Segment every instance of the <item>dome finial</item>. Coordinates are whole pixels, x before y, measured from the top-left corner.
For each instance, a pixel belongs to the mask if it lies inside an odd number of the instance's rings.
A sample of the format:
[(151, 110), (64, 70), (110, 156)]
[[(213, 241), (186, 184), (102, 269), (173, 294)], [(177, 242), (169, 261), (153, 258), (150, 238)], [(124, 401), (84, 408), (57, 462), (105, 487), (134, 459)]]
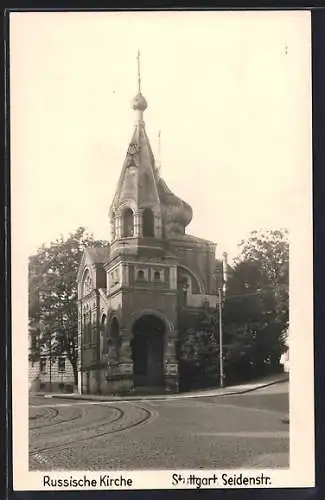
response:
[[(138, 93), (135, 97), (132, 102), (132, 108), (137, 111), (139, 111), (143, 113), (147, 107), (147, 103), (141, 92), (141, 84), (140, 63), (140, 50), (138, 50), (137, 59), (138, 79)], [(140, 119), (142, 120), (142, 115), (141, 113)]]

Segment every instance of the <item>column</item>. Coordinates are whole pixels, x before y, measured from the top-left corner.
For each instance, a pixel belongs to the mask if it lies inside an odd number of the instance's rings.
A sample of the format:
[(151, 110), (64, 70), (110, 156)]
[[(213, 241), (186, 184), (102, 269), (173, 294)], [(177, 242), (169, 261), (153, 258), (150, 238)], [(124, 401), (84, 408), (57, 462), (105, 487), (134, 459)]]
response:
[(117, 239), (121, 238), (122, 232), (122, 218), (121, 216), (117, 216), (115, 220), (115, 224), (116, 224), (115, 228), (116, 232), (116, 237)]
[(165, 347), (164, 369), (165, 373), (165, 386), (167, 392), (178, 392), (179, 388), (178, 371), (178, 365), (176, 349), (177, 331), (174, 324), (170, 323), (170, 327), (167, 333), (166, 332)]
[(131, 345), (132, 335), (125, 329), (121, 329), (120, 332), (120, 337), (121, 341), (120, 348), (120, 365), (125, 365), (125, 368), (127, 372), (129, 369), (126, 365), (130, 365), (131, 367), (131, 374), (133, 371), (133, 365), (132, 354)]
[(142, 213), (140, 212), (136, 212), (134, 216), (134, 233), (135, 237), (142, 237)]
[(114, 241), (116, 237), (116, 223), (114, 218), (111, 222), (111, 237), (112, 241)]
[(165, 373), (165, 384), (167, 392), (178, 392), (179, 387), (178, 374), (178, 363), (176, 355), (176, 335), (170, 335), (167, 339), (166, 345), (164, 365)]
[(78, 369), (78, 393), (82, 395), (82, 329), (83, 331), (82, 325), (83, 327), (82, 318), (82, 306), (79, 302), (78, 309)]
[(128, 265), (127, 263), (123, 263), (122, 266), (122, 285), (125, 286), (129, 286), (129, 270)]
[(177, 289), (177, 266), (172, 266), (170, 269), (170, 289), (175, 290)]
[(172, 336), (170, 335), (167, 339), (166, 343), (165, 354), (165, 363), (169, 364), (173, 364), (177, 363), (176, 352), (176, 336)]
[(134, 386), (133, 381), (133, 365), (131, 344), (132, 336), (131, 332), (125, 329), (121, 329), (120, 332), (121, 343), (120, 348), (120, 361), (119, 365), (120, 385), (121, 388), (126, 391), (132, 391)]
[(161, 238), (162, 236), (162, 230), (161, 219), (160, 215), (155, 215), (155, 235), (157, 238)]

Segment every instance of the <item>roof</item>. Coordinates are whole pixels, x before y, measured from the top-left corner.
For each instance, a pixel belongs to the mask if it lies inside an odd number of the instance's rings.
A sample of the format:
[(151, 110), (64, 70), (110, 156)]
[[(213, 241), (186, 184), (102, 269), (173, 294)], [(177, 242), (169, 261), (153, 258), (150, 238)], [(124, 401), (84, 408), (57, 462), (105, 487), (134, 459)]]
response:
[(204, 244), (209, 244), (215, 246), (216, 244), (216, 243), (210, 240), (209, 240), (202, 238), (194, 236), (190, 234), (185, 234), (184, 237), (188, 240), (196, 241), (196, 242)]
[(103, 247), (87, 247), (86, 246), (85, 251), (89, 256), (93, 263), (99, 263), (104, 264), (107, 260), (109, 258), (110, 252), (110, 248), (108, 244), (107, 246)]
[(158, 184), (158, 190), (160, 201), (168, 207), (169, 216), (173, 221), (178, 220), (186, 227), (190, 222), (192, 218), (193, 214), (191, 206), (173, 193), (167, 185), (165, 181), (160, 176)]
[(122, 204), (124, 200), (130, 201), (131, 199), (138, 207), (153, 206), (159, 206), (159, 198), (157, 184), (157, 177), (154, 157), (145, 128), (144, 123), (140, 120), (136, 125), (131, 139), (113, 200), (110, 211), (111, 215)]
[(184, 244), (189, 243), (197, 244), (206, 246), (207, 245), (211, 246), (211, 248), (216, 247), (216, 243), (210, 240), (205, 239), (198, 237), (185, 233), (186, 234), (179, 235), (175, 235), (175, 237), (171, 239), (174, 240), (179, 243), (183, 242)]
[(134, 210), (147, 208), (156, 209), (156, 214), (161, 213), (164, 238), (168, 239), (177, 235), (183, 235), (185, 232), (185, 227), (192, 221), (193, 214), (191, 206), (173, 193), (169, 188), (164, 180), (160, 177), (142, 116), (148, 104), (140, 92), (133, 101), (133, 108), (138, 111), (136, 125), (129, 145), (116, 190), (110, 209), (110, 215), (112, 223), (120, 211), (127, 206)]

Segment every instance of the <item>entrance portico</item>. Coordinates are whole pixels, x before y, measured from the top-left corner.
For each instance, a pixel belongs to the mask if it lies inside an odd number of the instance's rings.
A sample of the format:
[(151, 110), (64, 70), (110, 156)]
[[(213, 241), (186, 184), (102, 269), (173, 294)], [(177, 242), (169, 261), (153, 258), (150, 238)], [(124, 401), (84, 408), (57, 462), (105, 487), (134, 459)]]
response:
[(162, 319), (152, 314), (146, 314), (141, 316), (134, 322), (132, 330), (133, 337), (131, 343), (134, 383), (135, 387), (146, 386), (154, 387), (155, 386), (164, 386), (164, 359), (165, 343), (166, 327)]

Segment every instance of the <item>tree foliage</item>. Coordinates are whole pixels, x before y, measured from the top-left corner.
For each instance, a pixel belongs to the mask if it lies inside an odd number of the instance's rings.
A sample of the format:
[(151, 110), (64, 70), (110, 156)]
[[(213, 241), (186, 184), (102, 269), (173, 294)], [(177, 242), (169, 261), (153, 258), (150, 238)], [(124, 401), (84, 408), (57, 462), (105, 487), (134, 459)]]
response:
[[(278, 370), (280, 357), (285, 348), (285, 338), (288, 327), (289, 315), (289, 298), (288, 291), (289, 269), (289, 247), (286, 231), (254, 231), (247, 240), (240, 243), (241, 252), (229, 273), (229, 279), (223, 307), (223, 339), (225, 376), (228, 383), (241, 381), (250, 378), (260, 376)], [(181, 366), (186, 367), (185, 378), (191, 373), (190, 366), (197, 377), (203, 377), (208, 372), (216, 374), (214, 380), (218, 381), (219, 359), (219, 324), (218, 311), (209, 309), (207, 305), (203, 305), (200, 315), (194, 320), (190, 317), (182, 321), (179, 354)]]
[(289, 255), (288, 232), (285, 228), (281, 230), (253, 231), (247, 240), (243, 240), (240, 244), (241, 252), (239, 256), (236, 260), (236, 263), (245, 262), (254, 263), (258, 269), (261, 277), (275, 287), (282, 285), (288, 285), (289, 263)]
[(181, 389), (185, 390), (190, 388), (211, 385), (215, 385), (217, 381), (219, 358), (219, 348), (216, 339), (216, 319), (215, 310), (210, 308), (208, 302), (203, 302), (198, 314), (189, 315), (184, 312), (180, 320), (178, 357), (180, 366), (180, 383)]
[(75, 382), (77, 384), (77, 359), (78, 355), (77, 344), (78, 320), (77, 293), (77, 273), (84, 248), (88, 246), (105, 246), (108, 242), (95, 240), (93, 236), (87, 233), (84, 227), (80, 227), (66, 239), (62, 237), (47, 245), (43, 245), (29, 260), (29, 326), (34, 338), (30, 355), (34, 359), (43, 353), (54, 359), (58, 356), (65, 354), (71, 363), (74, 372)]
[(280, 357), (285, 348), (285, 339), (288, 328), (289, 318), (289, 248), (287, 230), (252, 232), (249, 238), (241, 243), (241, 253), (235, 261), (235, 266), (229, 280), (224, 309), (225, 340), (227, 344), (226, 355), (226, 363), (228, 379), (244, 378), (262, 375), (267, 372), (278, 370)]

